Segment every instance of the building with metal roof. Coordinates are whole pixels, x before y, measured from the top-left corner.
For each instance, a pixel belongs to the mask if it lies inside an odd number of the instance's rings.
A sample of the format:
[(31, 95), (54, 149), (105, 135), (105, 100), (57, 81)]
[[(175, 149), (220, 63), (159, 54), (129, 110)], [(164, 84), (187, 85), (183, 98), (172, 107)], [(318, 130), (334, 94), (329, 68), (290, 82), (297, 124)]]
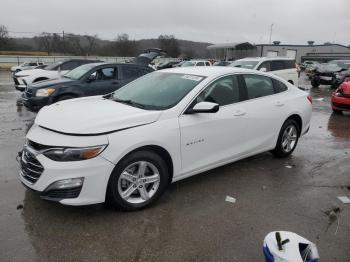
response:
[(274, 44), (260, 44), (254, 45), (247, 42), (239, 43), (228, 43), (212, 45), (207, 47), (212, 57), (216, 59), (234, 60), (246, 57), (270, 57), (281, 56), (294, 58), (298, 64), (306, 60), (310, 60), (324, 62), (335, 59), (350, 59), (350, 47), (338, 44), (327, 43), (320, 45), (315, 45), (313, 41), (308, 41), (308, 45), (302, 45), (282, 44), (278, 41), (274, 41)]

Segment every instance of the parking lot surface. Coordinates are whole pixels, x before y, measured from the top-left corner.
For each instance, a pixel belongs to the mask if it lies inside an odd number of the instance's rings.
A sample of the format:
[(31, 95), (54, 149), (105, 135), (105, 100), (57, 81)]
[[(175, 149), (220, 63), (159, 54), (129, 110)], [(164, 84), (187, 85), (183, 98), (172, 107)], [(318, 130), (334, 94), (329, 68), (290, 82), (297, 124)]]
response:
[[(350, 261), (350, 205), (342, 204), (336, 197), (350, 195), (350, 114), (334, 115), (330, 107), (330, 89), (324, 86), (309, 90), (314, 99), (312, 125), (308, 134), (299, 140), (297, 148), (291, 157), (284, 159), (277, 159), (267, 152), (172, 184), (161, 199), (153, 207), (137, 212), (123, 212), (107, 209), (102, 205), (79, 207), (70, 207), (41, 200), (37, 194), (23, 187), (17, 178), (18, 167), (16, 156), (23, 144), (25, 134), (35, 115), (21, 106), (15, 106), (20, 93), (14, 89), (9, 72), (0, 72), (0, 239), (0, 261), (253, 261), (263, 261), (262, 244), (265, 235), (271, 231), (280, 230), (292, 231), (316, 243), (322, 261)], [(226, 195), (236, 198), (236, 203), (225, 202)], [(302, 74), (302, 87), (309, 88), (309, 83)], [(334, 209), (336, 217), (327, 215)]]

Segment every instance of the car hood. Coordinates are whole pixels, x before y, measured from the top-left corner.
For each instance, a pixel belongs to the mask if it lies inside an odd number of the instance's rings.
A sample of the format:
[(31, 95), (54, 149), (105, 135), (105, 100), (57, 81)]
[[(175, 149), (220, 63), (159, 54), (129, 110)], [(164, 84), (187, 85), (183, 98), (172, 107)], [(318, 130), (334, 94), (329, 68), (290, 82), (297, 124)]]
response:
[(35, 124), (47, 129), (60, 133), (71, 135), (100, 135), (114, 132), (151, 123), (157, 121), (161, 115), (161, 111), (150, 111), (137, 108), (120, 103), (104, 98), (101, 96), (90, 97), (74, 99), (59, 102), (45, 107), (40, 110), (35, 120)]
[(319, 65), (315, 67), (315, 71), (319, 73), (333, 73), (342, 71), (342, 68), (341, 68), (337, 66), (323, 65)]
[(30, 75), (33, 74), (43, 74), (44, 72), (44, 74), (48, 71), (41, 69), (27, 69), (29, 70), (21, 71), (19, 72), (15, 74), (15, 75), (19, 77), (24, 76)]
[(65, 85), (70, 84), (74, 82), (76, 82), (76, 80), (73, 80), (68, 78), (62, 77), (58, 77), (58, 78), (46, 80), (41, 81), (34, 83), (33, 83), (29, 86), (32, 88), (38, 89), (46, 87), (54, 86), (59, 85)]

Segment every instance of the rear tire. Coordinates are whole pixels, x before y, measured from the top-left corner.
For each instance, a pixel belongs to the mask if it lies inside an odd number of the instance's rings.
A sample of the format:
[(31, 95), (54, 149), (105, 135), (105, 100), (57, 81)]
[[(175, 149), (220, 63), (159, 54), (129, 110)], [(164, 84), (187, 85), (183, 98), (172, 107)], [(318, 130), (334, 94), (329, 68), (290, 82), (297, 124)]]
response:
[(136, 211), (148, 207), (156, 201), (164, 192), (169, 182), (169, 170), (164, 160), (157, 154), (151, 151), (137, 151), (123, 158), (115, 167), (110, 177), (108, 184), (106, 196), (106, 204), (125, 211)]
[(282, 126), (279, 135), (275, 149), (271, 151), (273, 155), (279, 158), (283, 158), (288, 156), (293, 153), (297, 145), (300, 133), (300, 128), (298, 124), (295, 120), (291, 119), (288, 119)]

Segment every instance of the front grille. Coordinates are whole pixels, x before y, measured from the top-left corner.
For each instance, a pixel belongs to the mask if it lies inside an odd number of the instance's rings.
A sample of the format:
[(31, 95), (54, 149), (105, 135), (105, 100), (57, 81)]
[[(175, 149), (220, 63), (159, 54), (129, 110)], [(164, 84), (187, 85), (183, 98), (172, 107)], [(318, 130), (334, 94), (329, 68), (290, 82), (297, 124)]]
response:
[(81, 192), (82, 186), (79, 187), (67, 189), (54, 189), (46, 191), (44, 191), (41, 195), (42, 198), (51, 200), (56, 199), (60, 199), (77, 198)]
[(346, 110), (350, 110), (350, 104), (346, 104), (336, 103), (333, 102), (333, 106), (334, 106), (340, 109)]
[(16, 85), (20, 85), (20, 84), (17, 78), (15, 77), (13, 78)]
[(28, 150), (29, 149), (24, 148), (21, 158), (20, 162), (21, 170), (21, 176), (26, 180), (32, 184), (34, 184), (40, 177), (44, 169), (40, 162), (36, 159), (35, 155)]
[(32, 97), (33, 93), (33, 90), (29, 88), (28, 89), (28, 85), (25, 90), (25, 93), (26, 97)]

